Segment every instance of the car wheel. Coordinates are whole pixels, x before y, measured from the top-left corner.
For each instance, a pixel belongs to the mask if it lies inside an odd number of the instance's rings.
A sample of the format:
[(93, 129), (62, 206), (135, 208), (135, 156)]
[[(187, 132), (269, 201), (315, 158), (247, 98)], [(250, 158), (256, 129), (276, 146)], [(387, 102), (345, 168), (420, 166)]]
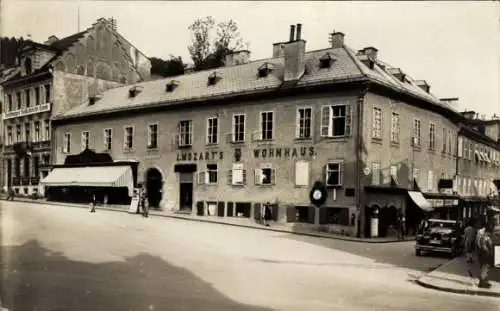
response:
[(422, 253), (420, 249), (416, 249), (416, 256), (422, 256)]

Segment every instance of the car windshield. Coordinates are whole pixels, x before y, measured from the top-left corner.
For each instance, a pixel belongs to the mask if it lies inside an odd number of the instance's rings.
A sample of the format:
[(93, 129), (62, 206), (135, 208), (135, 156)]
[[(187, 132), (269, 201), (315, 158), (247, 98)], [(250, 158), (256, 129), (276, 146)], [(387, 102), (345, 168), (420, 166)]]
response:
[(455, 227), (455, 223), (447, 222), (446, 222), (433, 221), (429, 222), (429, 228), (432, 229), (436, 228), (449, 229), (454, 229)]

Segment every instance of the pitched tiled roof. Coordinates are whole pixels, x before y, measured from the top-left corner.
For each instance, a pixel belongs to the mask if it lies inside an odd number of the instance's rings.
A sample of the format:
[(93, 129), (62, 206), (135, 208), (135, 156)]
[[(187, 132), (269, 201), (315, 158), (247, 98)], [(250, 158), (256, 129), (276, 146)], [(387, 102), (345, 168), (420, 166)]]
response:
[[(55, 117), (54, 119), (61, 119), (127, 110), (132, 110), (155, 106), (167, 106), (196, 101), (228, 97), (234, 95), (271, 92), (283, 87), (284, 65), (283, 57), (259, 60), (236, 66), (223, 67), (215, 69), (223, 77), (214, 85), (208, 85), (208, 76), (215, 70), (207, 70), (179, 76), (136, 84), (140, 91), (135, 97), (129, 98), (129, 90), (131, 86), (121, 87), (105, 91), (93, 105), (83, 104)], [(310, 51), (305, 54), (306, 72), (297, 83), (290, 87), (298, 88), (306, 86), (356, 81), (371, 81), (440, 106), (445, 105), (447, 109), (452, 109), (432, 95), (422, 90), (409, 79), (408, 82), (400, 82), (377, 65), (372, 69), (366, 66), (353, 51), (346, 47)], [(265, 63), (273, 64), (273, 70), (265, 77), (258, 77), (258, 68)], [(329, 68), (320, 68), (320, 59), (328, 52), (333, 60)], [(178, 85), (173, 92), (166, 92), (166, 84), (172, 80), (178, 81)]]
[(88, 29), (84, 31), (80, 32), (67, 37), (61, 39), (50, 44), (50, 47), (56, 48), (57, 49), (61, 52), (63, 52), (69, 48), (87, 33)]

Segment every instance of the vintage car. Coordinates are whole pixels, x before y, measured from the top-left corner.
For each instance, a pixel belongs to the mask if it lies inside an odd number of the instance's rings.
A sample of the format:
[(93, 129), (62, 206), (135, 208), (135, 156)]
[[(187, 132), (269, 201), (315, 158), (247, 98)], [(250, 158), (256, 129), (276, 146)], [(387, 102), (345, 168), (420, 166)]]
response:
[(453, 256), (459, 255), (462, 251), (462, 230), (458, 222), (453, 220), (429, 219), (427, 222), (427, 226), (419, 231), (416, 237), (416, 243), (415, 248), (417, 256), (421, 256), (423, 251), (427, 253), (432, 252), (447, 253)]

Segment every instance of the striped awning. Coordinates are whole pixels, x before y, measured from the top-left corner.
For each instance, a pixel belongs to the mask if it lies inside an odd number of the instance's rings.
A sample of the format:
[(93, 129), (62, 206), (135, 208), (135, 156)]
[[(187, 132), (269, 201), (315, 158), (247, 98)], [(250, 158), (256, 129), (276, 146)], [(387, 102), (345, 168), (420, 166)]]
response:
[(54, 168), (40, 183), (46, 186), (57, 186), (61, 187), (68, 186), (99, 187), (127, 187), (131, 197), (133, 190), (133, 176), (131, 166), (94, 166), (92, 167), (66, 167)]
[(420, 191), (408, 191), (408, 193), (413, 202), (424, 211), (428, 212), (433, 210), (434, 209), (433, 207), (427, 200)]

